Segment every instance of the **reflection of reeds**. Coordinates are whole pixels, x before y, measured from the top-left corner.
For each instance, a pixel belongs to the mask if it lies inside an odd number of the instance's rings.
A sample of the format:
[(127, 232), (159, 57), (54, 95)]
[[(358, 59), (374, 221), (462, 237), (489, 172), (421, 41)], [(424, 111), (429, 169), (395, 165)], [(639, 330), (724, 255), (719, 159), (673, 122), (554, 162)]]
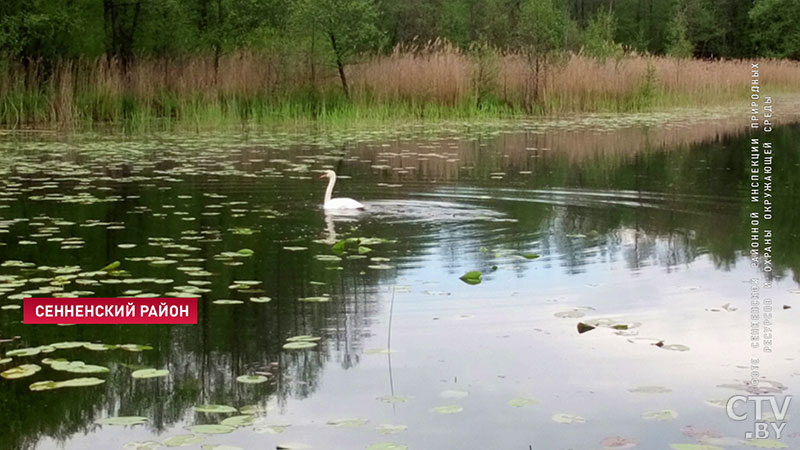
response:
[[(0, 125), (23, 126), (81, 122), (142, 122), (156, 118), (176, 119), (185, 123), (214, 125), (219, 122), (262, 121), (304, 118), (419, 118), (509, 114), (519, 113), (532, 74), (521, 55), (490, 50), (464, 51), (438, 41), (425, 46), (399, 47), (387, 55), (375, 56), (348, 67), (353, 101), (343, 97), (334, 68), (315, 62), (311, 65), (307, 56), (288, 53), (241, 51), (223, 56), (217, 69), (213, 57), (197, 56), (178, 58), (138, 58), (125, 73), (116, 60), (72, 61), (49, 65), (36, 63), (3, 65), (0, 80)], [(580, 55), (571, 55), (547, 70), (542, 95), (534, 111), (549, 113), (581, 111), (632, 111), (651, 107), (724, 103), (741, 99), (749, 87), (750, 61), (737, 60), (685, 60), (632, 54), (618, 60), (600, 61)], [(800, 62), (759, 60), (762, 86), (780, 90), (800, 86)]]

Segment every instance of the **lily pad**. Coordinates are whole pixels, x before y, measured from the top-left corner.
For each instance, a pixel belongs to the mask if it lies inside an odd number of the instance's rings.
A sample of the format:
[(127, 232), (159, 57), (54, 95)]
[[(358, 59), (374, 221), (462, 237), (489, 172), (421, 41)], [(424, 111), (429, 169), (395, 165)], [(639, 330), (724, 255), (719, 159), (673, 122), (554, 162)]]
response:
[(469, 394), (469, 392), (462, 390), (445, 390), (438, 395), (442, 398), (451, 399), (461, 399), (467, 397)]
[(283, 345), (283, 349), (295, 350), (312, 348), (317, 346), (317, 342), (300, 341), (296, 342), (289, 342)]
[(642, 418), (646, 420), (654, 420), (663, 421), (675, 419), (678, 415), (677, 411), (665, 409), (667, 410), (664, 410), (649, 411), (642, 414)]
[(265, 425), (254, 428), (254, 432), (260, 434), (279, 434), (284, 432), (289, 425)]
[(271, 301), (272, 299), (269, 297), (261, 296), (263, 297), (251, 297), (249, 300), (254, 303), (267, 303)]
[(4, 371), (0, 374), (3, 378), (8, 379), (17, 379), (33, 375), (41, 370), (41, 366), (34, 364), (24, 364)]
[(379, 433), (388, 435), (389, 434), (396, 434), (407, 430), (408, 426), (404, 425), (380, 424), (375, 428)]
[(179, 435), (172, 436), (162, 441), (162, 444), (171, 447), (176, 447), (193, 445), (202, 443), (205, 439), (205, 437), (193, 435), (194, 434), (183, 434)]
[(322, 296), (311, 296), (313, 297), (308, 297), (300, 298), (297, 300), (303, 302), (316, 303), (321, 303), (328, 302), (330, 301), (330, 297)]
[(346, 418), (344, 419), (339, 419), (328, 421), (327, 424), (339, 428), (354, 428), (361, 427), (365, 425), (369, 422), (367, 419), (353, 418)]
[(221, 305), (234, 305), (243, 304), (244, 302), (240, 300), (228, 299), (218, 299), (220, 300), (215, 300), (211, 303)]
[(59, 371), (64, 371), (72, 373), (86, 374), (93, 373), (105, 373), (110, 372), (108, 368), (102, 366), (85, 364), (83, 361), (55, 361), (49, 366), (53, 369)]
[(509, 401), (508, 405), (513, 407), (520, 408), (524, 407), (537, 405), (539, 403), (537, 400), (528, 398), (516, 398)]
[(381, 402), (393, 404), (401, 403), (405, 403), (409, 401), (411, 397), (401, 396), (385, 396), (381, 397), (377, 397)]
[(629, 392), (634, 393), (657, 394), (667, 393), (672, 392), (671, 389), (667, 388), (663, 386), (639, 386), (632, 388), (628, 389)]
[(221, 422), (221, 425), (224, 425), (238, 428), (239, 427), (248, 426), (253, 424), (255, 418), (251, 415), (239, 415), (235, 416), (232, 416), (225, 419)]
[(252, 249), (244, 248), (242, 249), (241, 249), (236, 252), (238, 255), (245, 256), (251, 256), (255, 253), (254, 252)]
[(439, 414), (455, 414), (459, 413), (463, 411), (463, 407), (459, 405), (443, 405), (434, 407), (429, 411)]
[(169, 374), (169, 370), (165, 369), (155, 369), (149, 368), (147, 369), (142, 369), (134, 371), (131, 375), (133, 378), (140, 379), (144, 379), (160, 377), (164, 377)]
[(117, 426), (132, 426), (144, 424), (150, 420), (148, 418), (139, 416), (120, 416), (118, 417), (111, 417), (98, 420), (94, 422), (102, 425)]
[(257, 384), (267, 382), (268, 378), (264, 376), (260, 375), (243, 375), (236, 378), (237, 382), (248, 384)]
[(552, 416), (552, 420), (558, 423), (567, 424), (581, 424), (586, 423), (586, 419), (580, 416), (571, 414), (563, 413), (559, 413)]
[(123, 448), (127, 450), (154, 450), (158, 449), (161, 445), (161, 443), (154, 441), (137, 441), (133, 442), (124, 443)]
[(206, 434), (225, 434), (230, 433), (235, 430), (235, 427), (227, 425), (217, 424), (208, 424), (204, 425), (195, 425), (186, 428), (193, 433)]
[(212, 404), (207, 404), (205, 405), (201, 405), (194, 408), (196, 412), (211, 413), (232, 413), (237, 412), (237, 409), (231, 406), (226, 405)]
[(409, 448), (406, 445), (388, 442), (382, 442), (380, 443), (376, 443), (371, 445), (367, 447), (367, 450), (405, 450)]
[(482, 282), (482, 273), (479, 271), (470, 271), (461, 276), (460, 279), (466, 283), (472, 285), (476, 285)]

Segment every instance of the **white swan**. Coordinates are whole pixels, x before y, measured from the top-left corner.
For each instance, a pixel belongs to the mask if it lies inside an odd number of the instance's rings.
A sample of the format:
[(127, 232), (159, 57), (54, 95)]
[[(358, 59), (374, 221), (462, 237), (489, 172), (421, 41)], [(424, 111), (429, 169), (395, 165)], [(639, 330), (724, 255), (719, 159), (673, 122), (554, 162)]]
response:
[(332, 170), (326, 170), (320, 178), (328, 178), (329, 182), (325, 192), (324, 203), (324, 209), (329, 210), (348, 210), (365, 209), (364, 205), (357, 201), (350, 198), (331, 198), (331, 197), (336, 180), (336, 173)]

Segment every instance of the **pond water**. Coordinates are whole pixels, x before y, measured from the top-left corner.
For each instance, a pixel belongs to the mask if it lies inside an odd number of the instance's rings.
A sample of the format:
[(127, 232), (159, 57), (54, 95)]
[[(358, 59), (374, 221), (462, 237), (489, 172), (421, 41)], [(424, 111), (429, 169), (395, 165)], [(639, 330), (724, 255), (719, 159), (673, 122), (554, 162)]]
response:
[[(455, 125), (434, 130), (412, 127), (376, 133), (280, 133), (129, 137), (9, 135), (0, 139), (0, 371), (34, 363), (42, 369), (26, 377), (0, 380), (0, 449), (153, 448), (184, 443), (189, 447), (362, 449), (378, 443), (395, 443), (374, 449), (533, 449), (668, 448), (671, 443), (737, 448), (753, 423), (728, 420), (723, 404), (731, 395), (746, 394), (750, 363), (749, 292), (749, 138), (745, 124), (720, 120), (659, 123), (620, 123), (600, 120), (476, 127)], [(782, 396), (796, 392), (800, 336), (796, 325), (800, 287), (800, 125), (785, 124), (771, 134), (775, 147), (773, 284), (775, 351), (761, 359), (762, 389)], [(21, 299), (33, 296), (179, 296), (199, 298), (199, 324), (168, 326), (23, 326)], [(326, 215), (320, 206), (325, 185), (318, 172), (329, 167), (340, 175), (335, 194), (362, 200), (368, 209), (360, 214)], [(103, 384), (31, 391), (33, 382), (98, 377)], [(59, 358), (108, 368), (84, 375), (65, 370)], [(790, 417), (782, 442), (800, 447), (800, 428)], [(133, 378), (133, 372), (146, 368), (169, 370), (164, 376)], [(468, 284), (459, 278), (470, 270), (482, 272), (480, 284)], [(109, 417), (142, 417), (136, 425), (114, 425)], [(202, 412), (208, 404), (231, 406), (221, 413)], [(579, 334), (578, 323), (597, 327)], [(119, 268), (101, 270), (117, 260)]]

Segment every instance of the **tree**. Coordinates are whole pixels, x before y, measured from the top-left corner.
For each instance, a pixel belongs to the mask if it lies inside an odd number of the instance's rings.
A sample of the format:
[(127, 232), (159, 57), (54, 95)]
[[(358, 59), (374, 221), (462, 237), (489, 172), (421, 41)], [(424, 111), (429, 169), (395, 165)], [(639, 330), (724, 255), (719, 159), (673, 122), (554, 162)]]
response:
[(530, 111), (534, 103), (539, 101), (542, 95), (543, 83), (548, 68), (561, 53), (565, 50), (567, 38), (570, 30), (574, 26), (566, 11), (559, 6), (552, 0), (526, 0), (521, 5), (516, 36), (518, 47), (524, 56), (532, 73), (532, 79), (527, 86), (523, 106)]
[(754, 27), (753, 36), (760, 54), (773, 57), (783, 57), (795, 59), (800, 59), (800, 4), (800, 0), (757, 0), (749, 15)]
[(339, 74), (341, 85), (346, 97), (350, 95), (345, 69), (353, 57), (359, 53), (380, 47), (383, 39), (383, 33), (377, 28), (378, 18), (378, 12), (372, 0), (299, 0), (292, 9), (292, 21), (300, 30), (304, 30), (312, 33), (312, 41), (317, 33), (323, 35), (329, 42), (333, 58)]
[(598, 59), (616, 58), (621, 56), (623, 52), (622, 46), (615, 41), (617, 26), (616, 18), (610, 10), (599, 10), (589, 21), (583, 33), (582, 40), (584, 51), (589, 55)]
[(694, 51), (694, 47), (688, 36), (688, 22), (685, 9), (680, 1), (673, 16), (668, 27), (668, 36), (666, 53), (671, 56), (682, 59), (691, 57)]

